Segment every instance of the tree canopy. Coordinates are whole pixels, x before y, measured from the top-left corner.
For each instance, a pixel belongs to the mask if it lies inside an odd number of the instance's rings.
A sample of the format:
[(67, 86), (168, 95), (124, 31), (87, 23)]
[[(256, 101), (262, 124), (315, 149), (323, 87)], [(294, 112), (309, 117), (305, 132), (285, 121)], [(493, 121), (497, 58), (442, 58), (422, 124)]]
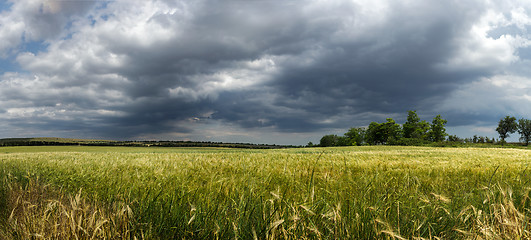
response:
[(432, 141), (435, 142), (439, 142), (444, 140), (447, 135), (446, 132), (445, 126), (448, 120), (442, 119), (441, 115), (437, 115), (433, 120), (430, 126), (429, 135)]
[(531, 140), (531, 120), (527, 119), (520, 119), (518, 122), (517, 126), (518, 132), (519, 132), (521, 136), (520, 140), (527, 146)]
[(430, 127), (429, 123), (423, 120), (421, 121), (416, 112), (417, 111), (408, 111), (408, 116), (406, 121), (403, 125), (403, 137), (406, 138), (421, 139), (425, 140), (427, 138), (427, 134), (430, 128)]
[(339, 146), (362, 145), (366, 144), (371, 145), (381, 145), (385, 144), (396, 145), (415, 145), (426, 142), (432, 142), (443, 141), (446, 136), (445, 124), (448, 122), (439, 115), (433, 119), (432, 124), (420, 119), (415, 111), (409, 111), (407, 119), (405, 123), (401, 125), (391, 118), (387, 118), (385, 122), (381, 123), (375, 122), (371, 122), (368, 127), (354, 127), (349, 129), (343, 136), (331, 135), (326, 135), (321, 138), (320, 146)]
[(496, 129), (502, 141), (502, 143), (505, 142), (505, 139), (510, 136), (510, 133), (515, 133), (518, 128), (517, 122), (515, 117), (506, 116), (506, 117), (499, 120), (498, 126)]
[(391, 118), (386, 118), (387, 122), (381, 123), (371, 122), (367, 130), (366, 135), (366, 142), (372, 145), (383, 144), (389, 144), (390, 142), (397, 141), (401, 136), (402, 130), (399, 124), (398, 124)]

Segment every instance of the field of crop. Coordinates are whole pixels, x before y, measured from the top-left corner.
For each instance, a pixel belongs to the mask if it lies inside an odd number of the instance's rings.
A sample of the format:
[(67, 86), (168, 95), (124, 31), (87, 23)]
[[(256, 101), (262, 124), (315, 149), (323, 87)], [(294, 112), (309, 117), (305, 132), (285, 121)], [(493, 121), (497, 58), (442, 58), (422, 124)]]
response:
[(264, 150), (248, 150), (205, 148), (167, 148), (89, 147), (70, 146), (66, 147), (0, 147), (0, 239), (249, 239), (527, 239), (531, 238), (531, 168), (531, 151), (523, 149), (395, 147), (387, 146), (369, 147), (319, 148)]

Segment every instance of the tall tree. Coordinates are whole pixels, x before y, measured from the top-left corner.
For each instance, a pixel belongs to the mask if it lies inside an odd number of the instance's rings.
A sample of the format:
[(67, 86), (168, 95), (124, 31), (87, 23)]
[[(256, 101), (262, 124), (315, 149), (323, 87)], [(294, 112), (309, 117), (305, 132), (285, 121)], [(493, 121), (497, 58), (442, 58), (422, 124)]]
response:
[(399, 123), (398, 125), (392, 118), (386, 118), (387, 122), (386, 122), (382, 124), (383, 130), (385, 134), (385, 143), (388, 144), (391, 142), (395, 142), (402, 137), (402, 128)]
[(366, 142), (373, 145), (380, 144), (387, 144), (390, 142), (395, 141), (401, 138), (402, 132), (400, 125), (395, 122), (392, 118), (387, 118), (387, 122), (381, 123), (371, 122), (367, 130), (366, 135)]
[(442, 119), (441, 115), (437, 115), (432, 121), (432, 122), (429, 134), (430, 136), (432, 141), (437, 142), (443, 141), (446, 135), (446, 131), (445, 126), (448, 120)]
[(366, 133), (365, 140), (368, 144), (373, 145), (382, 144), (384, 143), (383, 136), (384, 135), (381, 129), (381, 124), (376, 122), (371, 122), (368, 127)]
[(531, 120), (521, 118), (518, 122), (518, 132), (519, 132), (521, 136), (520, 140), (524, 142), (526, 146), (528, 145), (531, 140)]
[(365, 136), (366, 130), (365, 128), (350, 128), (347, 133), (344, 134), (346, 137), (350, 139), (351, 144), (360, 146), (361, 145), (363, 144)]
[(408, 111), (408, 114), (406, 122), (403, 125), (403, 133), (405, 138), (413, 138), (413, 134), (416, 130), (420, 121), (420, 119), (417, 114), (416, 111), (410, 111), (412, 110)]
[(337, 139), (336, 145), (334, 146), (351, 146), (353, 145), (351, 140), (346, 136), (338, 136)]
[(413, 135), (414, 139), (415, 138), (426, 140), (428, 137), (429, 136), (428, 133), (430, 129), (430, 125), (427, 121), (423, 120), (417, 124), (419, 125)]
[(323, 136), (320, 140), (320, 142), (319, 146), (322, 147), (328, 147), (335, 146), (339, 140), (337, 135), (333, 135), (327, 135)]
[(423, 120), (421, 121), (416, 112), (417, 111), (408, 111), (408, 116), (406, 121), (403, 125), (403, 136), (404, 138), (408, 138), (425, 139), (428, 131), (429, 131), (430, 127), (429, 123)]
[(498, 126), (496, 129), (497, 133), (498, 132), (501, 139), (502, 144), (505, 143), (505, 139), (511, 135), (508, 134), (516, 132), (517, 128), (518, 130), (518, 125), (515, 117), (506, 116), (505, 118), (500, 119)]

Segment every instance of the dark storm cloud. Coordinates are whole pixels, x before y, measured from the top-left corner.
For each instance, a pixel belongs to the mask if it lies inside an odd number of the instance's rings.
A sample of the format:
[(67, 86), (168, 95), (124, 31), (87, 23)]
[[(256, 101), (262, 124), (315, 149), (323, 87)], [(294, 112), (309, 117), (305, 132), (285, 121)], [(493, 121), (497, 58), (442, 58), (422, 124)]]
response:
[(109, 117), (103, 121), (111, 127), (116, 127), (119, 129), (113, 129), (109, 128), (110, 131), (107, 135), (107, 137), (119, 136), (125, 138), (141, 134), (157, 134), (166, 133), (172, 131), (183, 133), (191, 132), (191, 128), (187, 124), (192, 117), (199, 116), (205, 110), (204, 103), (200, 102), (188, 103), (184, 101), (179, 101), (167, 99), (147, 99), (143, 102), (126, 106), (118, 109), (127, 113), (127, 116), (115, 117)]
[[(116, 68), (109, 68), (88, 62), (92, 71), (98, 71), (102, 73), (115, 72), (128, 79), (128, 83), (120, 87), (124, 95), (131, 99), (142, 99), (141, 103), (134, 101), (114, 109), (127, 113), (125, 117), (119, 117), (110, 121), (118, 126), (130, 125), (140, 134), (175, 130), (172, 122), (177, 122), (201, 115), (208, 111), (215, 112), (213, 119), (220, 119), (239, 124), (243, 127), (252, 127), (275, 126), (279, 127), (295, 125), (287, 128), (301, 130), (305, 127), (313, 127), (318, 125), (306, 123), (301, 116), (291, 116), (287, 115), (283, 118), (261, 121), (252, 117), (268, 119), (279, 115), (271, 106), (262, 105), (263, 99), (248, 100), (248, 96), (267, 97), (254, 90), (246, 91), (220, 91), (221, 97), (206, 97), (206, 99), (196, 99), (192, 96), (170, 97), (168, 91), (173, 88), (182, 88), (192, 91), (198, 91), (206, 84), (222, 80), (205, 79), (197, 76), (210, 76), (220, 72), (231, 71), (238, 68), (242, 61), (252, 61), (270, 54), (298, 54), (308, 48), (304, 44), (309, 41), (316, 41), (326, 36), (328, 29), (309, 29), (316, 27), (309, 24), (296, 5), (262, 1), (254, 2), (237, 1), (221, 2), (214, 1), (200, 6), (186, 22), (181, 22), (179, 14), (168, 14), (156, 13), (147, 21), (176, 33), (176, 36), (144, 45), (139, 44), (138, 40), (114, 33), (102, 34), (101, 39), (111, 53), (125, 56), (124, 64)], [(290, 120), (295, 120), (301, 124), (290, 124)], [(155, 126), (139, 128), (142, 124)], [(241, 81), (253, 81), (253, 79), (244, 79)]]
[[(216, 114), (215, 117), (224, 118), (229, 121), (248, 120), (250, 115), (241, 112), (251, 113), (252, 116), (263, 116), (282, 130), (297, 131), (313, 130), (325, 127), (344, 127), (344, 121), (326, 124), (315, 124), (311, 121), (341, 114), (354, 115), (368, 111), (392, 114), (404, 113), (408, 110), (432, 111), (430, 105), (443, 98), (457, 86), (466, 81), (491, 74), (489, 69), (473, 69), (465, 71), (445, 71), (437, 68), (437, 64), (442, 64), (455, 54), (456, 38), (465, 33), (470, 27), (472, 22), (480, 11), (473, 8), (452, 8), (453, 2), (448, 2), (440, 6), (425, 8), (415, 8), (411, 6), (393, 6), (393, 11), (384, 24), (360, 33), (356, 33), (342, 22), (345, 18), (339, 18), (319, 26), (321, 32), (294, 44), (288, 41), (278, 44), (287, 46), (297, 45), (306, 51), (312, 51), (313, 44), (319, 44), (313, 55), (295, 55), (294, 61), (312, 60), (311, 64), (300, 66), (295, 63), (286, 62), (281, 73), (269, 86), (275, 88), (276, 94), (273, 105), (295, 110), (303, 110), (307, 116), (298, 117), (287, 114), (267, 114), (259, 102), (253, 104), (253, 109), (232, 107), (237, 110), (223, 109), (224, 114)], [(334, 34), (342, 31), (360, 35), (362, 37), (336, 36)], [(300, 26), (299, 31), (315, 27), (309, 24)], [(284, 122), (296, 123), (299, 127), (295, 128), (290, 124), (281, 124)], [(357, 15), (356, 9), (351, 9), (350, 15)], [(368, 124), (362, 120), (357, 124)]]
[(229, 122), (238, 124), (245, 128), (253, 128), (276, 127), (284, 131), (304, 132), (310, 129), (317, 129), (326, 126), (317, 122), (321, 117), (318, 112), (309, 113), (291, 108), (281, 108), (275, 105), (264, 103), (266, 97), (260, 91), (251, 91), (253, 92), (227, 93), (221, 94), (213, 107), (216, 111), (210, 116), (214, 119), (222, 119)]

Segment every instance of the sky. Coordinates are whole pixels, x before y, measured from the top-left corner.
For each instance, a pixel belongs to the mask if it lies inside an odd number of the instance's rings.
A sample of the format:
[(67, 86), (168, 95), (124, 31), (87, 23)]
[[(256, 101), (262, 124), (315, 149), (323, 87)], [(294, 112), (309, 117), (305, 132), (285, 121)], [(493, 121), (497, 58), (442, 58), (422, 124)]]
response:
[[(446, 132), (462, 137), (483, 136), (498, 137), (495, 129), (501, 117), (531, 118), (531, 2), (527, 0), (472, 0), (468, 1), (408, 0), (168, 0), (117, 1), (0, 0), (0, 138), (17, 137), (59, 137), (128, 140), (179, 140), (295, 144), (317, 143), (324, 134), (343, 134), (351, 127), (361, 127), (390, 118), (400, 123), (405, 122), (408, 110), (416, 110), (420, 118), (430, 122), (438, 114), (448, 120)], [(508, 140), (519, 141), (517, 132)]]

